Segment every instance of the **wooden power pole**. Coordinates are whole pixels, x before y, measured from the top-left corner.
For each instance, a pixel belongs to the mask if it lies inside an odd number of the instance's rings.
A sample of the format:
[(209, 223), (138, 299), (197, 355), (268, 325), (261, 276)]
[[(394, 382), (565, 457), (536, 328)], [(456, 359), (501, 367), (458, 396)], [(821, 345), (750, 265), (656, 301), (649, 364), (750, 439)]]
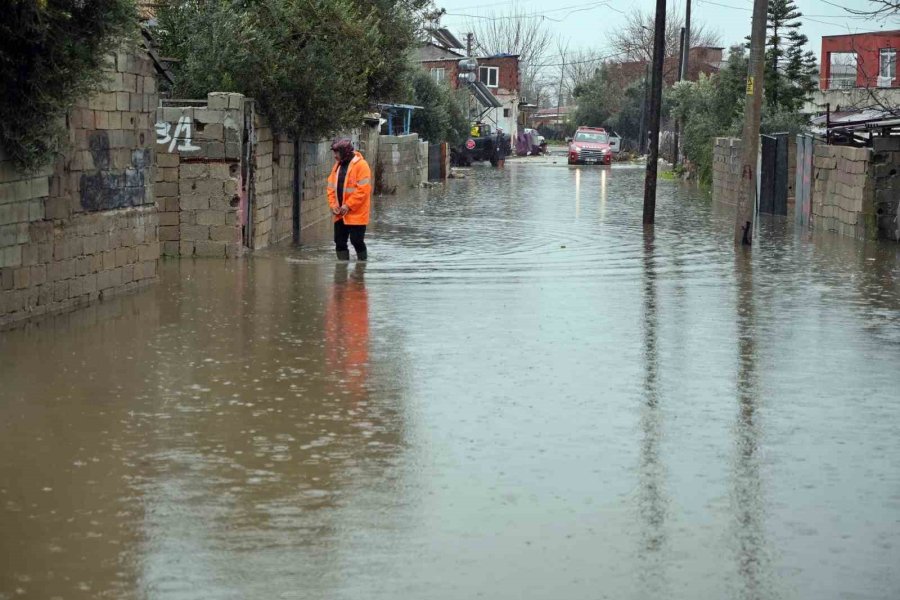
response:
[(655, 214), (659, 145), (659, 136), (661, 112), (662, 81), (665, 45), (666, 0), (656, 0), (656, 10), (654, 26), (654, 39), (652, 77), (649, 114), (650, 140), (646, 169), (643, 211), (643, 225), (652, 225), (655, 221)]
[(742, 139), (742, 156), (740, 181), (734, 233), (735, 244), (750, 246), (752, 242), (752, 224), (757, 193), (756, 185), (763, 86), (765, 61), (764, 50), (768, 0), (754, 0), (754, 4), (751, 29), (749, 66), (746, 87), (746, 98)]

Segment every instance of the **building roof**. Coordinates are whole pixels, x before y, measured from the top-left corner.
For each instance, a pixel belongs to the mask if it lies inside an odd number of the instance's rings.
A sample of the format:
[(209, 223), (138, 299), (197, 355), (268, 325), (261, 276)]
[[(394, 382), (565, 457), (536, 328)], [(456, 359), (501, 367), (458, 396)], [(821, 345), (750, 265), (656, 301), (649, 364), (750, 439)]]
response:
[(874, 35), (879, 36), (900, 36), (900, 30), (890, 30), (886, 31), (876, 31), (866, 32), (850, 33), (822, 36), (822, 39), (829, 38), (842, 38), (866, 36), (870, 36)]
[(419, 46), (416, 50), (416, 61), (421, 62), (452, 60), (458, 60), (465, 57), (464, 55), (449, 49), (441, 47), (433, 43), (429, 42)]

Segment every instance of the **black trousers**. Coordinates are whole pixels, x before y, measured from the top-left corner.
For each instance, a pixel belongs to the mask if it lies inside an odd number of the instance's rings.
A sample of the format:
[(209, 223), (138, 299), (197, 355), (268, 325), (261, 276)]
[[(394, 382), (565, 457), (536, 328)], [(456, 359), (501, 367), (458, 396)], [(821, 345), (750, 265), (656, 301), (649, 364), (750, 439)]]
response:
[(353, 246), (357, 254), (366, 254), (367, 250), (364, 240), (366, 225), (346, 225), (342, 219), (334, 222), (334, 237), (335, 247), (337, 251), (344, 251), (348, 250), (348, 239)]

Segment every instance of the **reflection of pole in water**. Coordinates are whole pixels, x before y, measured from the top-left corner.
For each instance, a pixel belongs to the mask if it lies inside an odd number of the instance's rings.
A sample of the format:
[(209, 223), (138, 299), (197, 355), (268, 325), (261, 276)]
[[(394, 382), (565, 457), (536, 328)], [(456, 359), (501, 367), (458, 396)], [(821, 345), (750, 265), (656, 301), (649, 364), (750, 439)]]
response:
[(742, 580), (741, 598), (760, 599), (773, 597), (770, 573), (770, 558), (766, 552), (764, 522), (763, 493), (758, 452), (760, 432), (757, 413), (758, 389), (755, 341), (754, 337), (755, 319), (753, 300), (753, 277), (750, 253), (738, 248), (736, 263), (738, 293), (736, 310), (737, 314), (738, 365), (737, 382), (737, 393), (739, 409), (735, 432), (735, 450), (732, 472), (732, 506), (735, 548), (738, 572)]
[(607, 199), (607, 172), (604, 168), (601, 172), (600, 197), (600, 223), (604, 222), (605, 218), (606, 207)]
[(640, 555), (642, 562), (641, 577), (647, 588), (648, 597), (661, 597), (657, 592), (665, 589), (663, 568), (665, 563), (663, 556), (667, 537), (665, 529), (668, 503), (664, 486), (665, 471), (660, 452), (661, 434), (661, 417), (658, 386), (659, 362), (657, 343), (657, 328), (658, 322), (654, 256), (654, 235), (651, 229), (644, 232), (644, 244), (643, 273), (644, 277), (643, 298), (643, 340), (644, 378), (643, 382), (644, 402), (641, 411), (640, 426), (643, 434), (640, 447), (639, 506), (641, 525), (641, 538)]
[(575, 217), (577, 221), (580, 215), (580, 188), (581, 170), (576, 168), (575, 175)]

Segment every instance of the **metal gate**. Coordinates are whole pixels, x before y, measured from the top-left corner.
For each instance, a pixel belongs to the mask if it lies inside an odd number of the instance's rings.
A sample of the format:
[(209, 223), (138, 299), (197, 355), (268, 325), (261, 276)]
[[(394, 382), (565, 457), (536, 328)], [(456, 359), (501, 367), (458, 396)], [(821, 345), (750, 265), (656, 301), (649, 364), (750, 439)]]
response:
[(434, 143), (428, 145), (428, 181), (440, 181), (442, 178), (442, 170), (441, 166), (442, 158), (442, 151), (441, 144), (432, 144)]
[(795, 218), (796, 224), (802, 227), (809, 227), (811, 222), (811, 195), (814, 149), (814, 139), (812, 135), (800, 134), (797, 138), (797, 152), (795, 182)]
[(782, 215), (787, 216), (788, 178), (788, 135), (784, 134), (762, 135), (761, 175), (759, 205), (759, 212), (763, 214)]

